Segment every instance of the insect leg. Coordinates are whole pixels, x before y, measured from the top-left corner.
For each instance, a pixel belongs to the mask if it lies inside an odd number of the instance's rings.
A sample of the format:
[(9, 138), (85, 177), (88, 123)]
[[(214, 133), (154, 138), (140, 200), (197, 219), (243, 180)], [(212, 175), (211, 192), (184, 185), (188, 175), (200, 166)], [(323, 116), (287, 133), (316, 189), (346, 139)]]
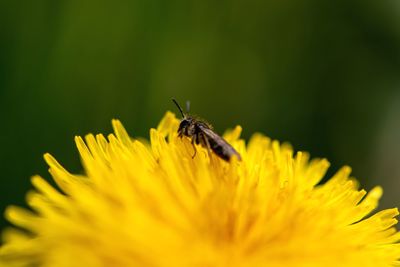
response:
[(197, 151), (195, 145), (195, 143), (198, 139), (197, 135), (193, 135), (191, 142), (192, 145), (194, 150), (194, 155), (193, 153), (192, 160), (196, 155)]
[(201, 141), (206, 148), (208, 152), (210, 159), (211, 157), (212, 151), (211, 146), (207, 138), (204, 134), (201, 134), (200, 139), (201, 137)]

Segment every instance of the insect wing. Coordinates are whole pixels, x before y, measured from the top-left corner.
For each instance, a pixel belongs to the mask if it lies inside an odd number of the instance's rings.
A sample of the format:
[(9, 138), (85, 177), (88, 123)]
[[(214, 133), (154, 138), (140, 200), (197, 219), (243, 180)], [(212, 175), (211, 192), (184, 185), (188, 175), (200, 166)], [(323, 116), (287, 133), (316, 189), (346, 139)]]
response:
[(225, 160), (229, 161), (232, 156), (235, 155), (240, 160), (241, 160), (241, 156), (240, 155), (230, 144), (208, 127), (201, 125), (199, 125), (200, 128), (207, 141), (214, 153), (218, 154), (217, 155)]

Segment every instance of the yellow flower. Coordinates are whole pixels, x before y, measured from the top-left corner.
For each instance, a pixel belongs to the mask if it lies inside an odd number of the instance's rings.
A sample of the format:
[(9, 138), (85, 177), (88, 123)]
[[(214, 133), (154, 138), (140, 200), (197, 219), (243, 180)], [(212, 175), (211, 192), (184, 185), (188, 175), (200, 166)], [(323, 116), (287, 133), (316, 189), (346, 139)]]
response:
[(31, 178), (35, 189), (26, 196), (32, 211), (16, 207), (7, 208), (6, 218), (18, 227), (3, 231), (3, 245), (0, 249), (0, 265), (9, 266), (71, 267), (134, 266), (175, 266), (179, 267), (250, 266), (260, 267), (265, 266), (395, 266), (400, 258), (399, 234), (395, 229), (397, 209), (387, 209), (370, 216), (383, 192), (379, 186), (367, 193), (358, 189), (358, 183), (350, 176), (350, 167), (343, 167), (326, 183), (318, 185), (330, 164), (324, 159), (309, 160), (308, 154), (299, 152), (294, 155), (289, 145), (281, 144), (256, 133), (246, 145), (239, 137), (242, 128), (238, 127), (225, 135), (226, 140), (238, 150), (243, 160), (226, 162), (198, 145), (196, 158), (192, 158), (193, 148), (187, 138), (179, 139), (176, 132), (179, 122), (172, 113), (167, 113), (157, 128), (150, 131), (150, 143), (130, 138), (119, 121), (113, 120), (115, 135), (109, 135), (107, 139), (102, 135), (87, 135), (84, 142), (79, 136), (76, 141), (85, 171), (84, 175), (69, 174), (49, 153), (44, 156), (59, 191), (37, 176)]

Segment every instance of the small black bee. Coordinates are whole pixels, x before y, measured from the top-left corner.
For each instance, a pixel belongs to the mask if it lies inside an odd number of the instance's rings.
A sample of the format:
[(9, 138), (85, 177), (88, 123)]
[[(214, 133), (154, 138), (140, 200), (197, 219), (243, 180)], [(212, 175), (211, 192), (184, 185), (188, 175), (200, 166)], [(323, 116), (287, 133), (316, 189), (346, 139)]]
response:
[[(229, 161), (233, 155), (237, 157), (239, 161), (241, 158), (240, 154), (228, 143), (220, 136), (214, 132), (211, 126), (205, 122), (197, 119), (189, 115), (188, 113), (184, 113), (182, 109), (175, 99), (171, 99), (175, 103), (183, 117), (180, 123), (178, 130), (178, 135), (181, 139), (184, 136), (191, 138), (191, 142), (193, 146), (195, 152), (193, 158), (195, 157), (196, 153), (196, 149), (194, 144), (200, 144), (209, 150), (211, 149), (214, 153), (225, 161)], [(189, 111), (189, 102), (187, 102), (187, 112)]]

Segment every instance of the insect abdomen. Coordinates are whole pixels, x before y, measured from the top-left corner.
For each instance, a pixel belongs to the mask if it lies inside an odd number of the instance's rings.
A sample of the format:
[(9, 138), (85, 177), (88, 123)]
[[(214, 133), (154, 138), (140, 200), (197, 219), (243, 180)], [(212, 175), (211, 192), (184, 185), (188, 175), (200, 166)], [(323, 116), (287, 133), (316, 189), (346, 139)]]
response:
[(239, 160), (241, 160), (241, 158), (237, 151), (229, 144), (223, 139), (221, 138), (219, 139), (208, 139), (208, 142), (212, 151), (224, 160), (229, 161), (234, 154), (238, 159)]

